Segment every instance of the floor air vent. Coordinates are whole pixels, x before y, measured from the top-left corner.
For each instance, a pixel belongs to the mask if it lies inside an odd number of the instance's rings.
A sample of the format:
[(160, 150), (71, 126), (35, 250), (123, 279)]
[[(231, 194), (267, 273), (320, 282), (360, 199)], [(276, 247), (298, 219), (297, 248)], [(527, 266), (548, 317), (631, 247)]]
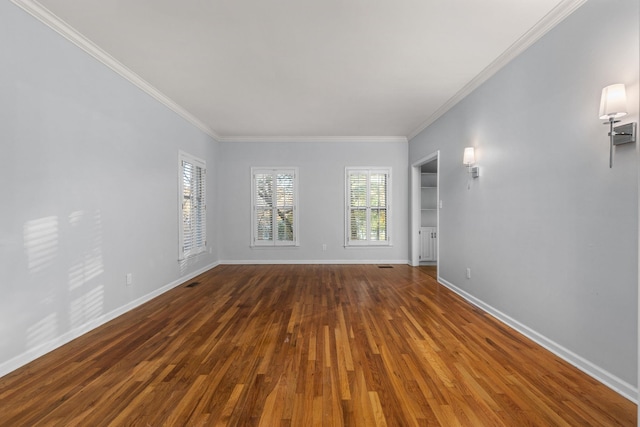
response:
[(393, 268), (393, 266), (389, 265), (379, 265), (378, 268)]
[(185, 286), (185, 287), (190, 288), (192, 288), (200, 284), (201, 283), (196, 281), (194, 282), (193, 282)]

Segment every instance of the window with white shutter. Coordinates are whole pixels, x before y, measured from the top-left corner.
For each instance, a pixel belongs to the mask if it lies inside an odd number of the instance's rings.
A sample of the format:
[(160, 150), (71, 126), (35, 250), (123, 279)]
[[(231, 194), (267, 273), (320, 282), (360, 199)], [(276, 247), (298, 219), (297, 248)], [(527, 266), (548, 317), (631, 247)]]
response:
[(345, 246), (372, 245), (390, 245), (389, 229), (390, 219), (390, 194), (391, 168), (362, 168), (348, 167), (345, 174), (346, 178), (346, 204), (345, 223), (346, 235)]
[(179, 197), (180, 215), (179, 238), (179, 259), (184, 259), (188, 257), (206, 251), (206, 167), (205, 162), (181, 151), (179, 157)]
[(251, 168), (252, 182), (252, 233), (251, 246), (297, 246), (298, 242), (297, 235), (297, 168)]

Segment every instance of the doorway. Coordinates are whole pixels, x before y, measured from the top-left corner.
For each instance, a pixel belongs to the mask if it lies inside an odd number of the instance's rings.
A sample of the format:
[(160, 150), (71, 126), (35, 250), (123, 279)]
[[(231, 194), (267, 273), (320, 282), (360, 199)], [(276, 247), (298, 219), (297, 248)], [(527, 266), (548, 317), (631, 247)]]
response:
[(439, 189), (440, 178), (439, 171), (440, 161), (439, 150), (412, 164), (411, 173), (411, 266), (430, 265), (437, 265), (439, 261), (439, 208), (440, 204)]

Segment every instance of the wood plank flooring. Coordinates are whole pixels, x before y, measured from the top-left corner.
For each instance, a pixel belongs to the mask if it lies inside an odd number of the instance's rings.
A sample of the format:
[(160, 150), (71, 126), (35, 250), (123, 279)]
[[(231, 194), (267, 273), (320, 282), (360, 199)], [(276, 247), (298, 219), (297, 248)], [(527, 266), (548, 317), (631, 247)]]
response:
[(199, 282), (196, 286), (182, 285), (12, 373), (0, 379), (0, 426), (499, 426), (635, 426), (637, 406), (469, 304), (439, 284), (432, 277), (433, 269), (396, 265), (389, 269), (370, 265), (281, 265), (277, 266), (220, 266), (188, 283)]

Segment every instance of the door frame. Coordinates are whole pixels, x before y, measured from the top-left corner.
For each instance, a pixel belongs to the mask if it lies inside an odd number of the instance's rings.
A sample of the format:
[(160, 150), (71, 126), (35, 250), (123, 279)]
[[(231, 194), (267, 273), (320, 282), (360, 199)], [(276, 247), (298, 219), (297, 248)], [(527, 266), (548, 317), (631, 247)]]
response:
[(436, 263), (437, 268), (439, 272), (440, 252), (439, 248), (440, 244), (439, 218), (440, 204), (440, 149), (412, 163), (411, 167), (410, 188), (410, 198), (411, 202), (410, 207), (410, 265), (415, 267), (420, 265), (420, 249), (421, 207), (421, 166), (436, 159), (437, 163), (437, 185), (436, 192), (437, 194), (436, 215), (437, 250)]

